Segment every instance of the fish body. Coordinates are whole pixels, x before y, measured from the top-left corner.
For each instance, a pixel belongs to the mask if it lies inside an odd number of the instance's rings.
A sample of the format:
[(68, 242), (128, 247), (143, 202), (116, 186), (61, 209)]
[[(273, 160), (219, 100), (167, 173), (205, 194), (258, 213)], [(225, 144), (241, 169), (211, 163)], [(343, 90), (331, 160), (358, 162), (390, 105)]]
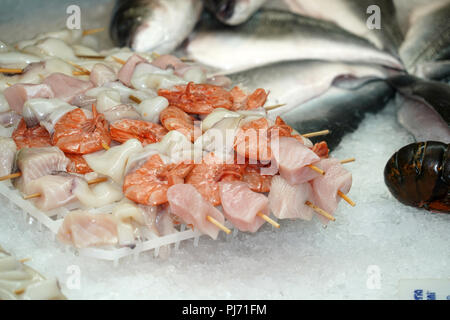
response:
[(398, 114), (398, 119), (401, 124), (414, 135), (417, 141), (441, 141), (446, 143), (450, 143), (450, 86), (442, 82), (424, 80), (408, 75), (391, 77), (388, 81), (398, 92), (397, 102), (400, 106)]
[[(345, 30), (368, 40), (374, 44), (378, 48), (397, 54), (397, 50), (401, 43), (403, 36), (396, 18), (396, 9), (392, 0), (322, 0), (318, 1), (304, 0), (284, 0), (285, 4), (291, 12), (302, 15), (333, 22)], [(375, 4), (380, 10), (380, 29), (370, 29), (367, 24), (370, 16), (374, 13), (371, 9)]]
[(259, 11), (246, 23), (233, 27), (225, 27), (221, 24), (210, 19), (204, 19), (188, 44), (186, 50), (188, 55), (193, 59), (201, 63), (229, 73), (245, 70), (277, 62), (299, 60), (324, 60), (375, 63), (397, 69), (403, 69), (402, 64), (393, 56), (376, 48), (368, 41), (339, 28), (333, 23), (309, 18), (278, 10), (264, 10)]
[(237, 25), (243, 23), (249, 19), (262, 5), (268, 1), (266, 0), (204, 0), (205, 6), (222, 22), (228, 25)]
[(272, 112), (278, 115), (287, 112), (314, 98), (318, 97), (327, 91), (334, 83), (338, 81), (343, 85), (343, 81), (347, 87), (351, 88), (356, 85), (360, 86), (365, 82), (374, 79), (386, 79), (392, 72), (382, 67), (370, 65), (342, 63), (338, 62), (320, 61), (295, 61), (274, 64), (228, 75), (232, 81), (245, 87), (250, 91), (254, 91), (258, 88), (265, 88), (269, 93), (268, 99), (265, 105), (269, 106), (285, 104)]
[(203, 5), (201, 0), (119, 0), (116, 5), (110, 27), (110, 33), (111, 37), (116, 44), (120, 46), (128, 46), (137, 51), (153, 51), (161, 54), (173, 51), (190, 33), (194, 27), (200, 15)]
[(411, 73), (418, 75), (420, 66), (425, 63), (446, 60), (450, 60), (450, 1), (438, 1), (432, 2), (427, 6), (421, 7), (411, 15), (411, 26), (406, 34), (405, 39), (399, 51), (401, 57), (405, 64), (406, 69)]
[(269, 111), (269, 116), (273, 118), (279, 115), (292, 127), (296, 130), (301, 133), (315, 132), (321, 130), (327, 129), (332, 132), (325, 137), (320, 137), (321, 141), (325, 139), (330, 149), (334, 149), (340, 142), (345, 135), (357, 129), (360, 123), (368, 112), (376, 112), (382, 110), (387, 103), (394, 95), (394, 90), (383, 80), (374, 80), (352, 90), (348, 89), (340, 88), (334, 86), (324, 94), (301, 105), (285, 113), (279, 113), (276, 109)]

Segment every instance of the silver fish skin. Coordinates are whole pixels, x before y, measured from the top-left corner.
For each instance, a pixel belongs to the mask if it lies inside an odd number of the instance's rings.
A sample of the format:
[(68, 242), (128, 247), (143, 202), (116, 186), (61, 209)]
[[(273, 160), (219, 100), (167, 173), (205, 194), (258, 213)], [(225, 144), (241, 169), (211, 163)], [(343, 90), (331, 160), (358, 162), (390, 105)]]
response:
[(429, 6), (421, 7), (411, 15), (411, 26), (406, 34), (405, 39), (399, 50), (400, 56), (404, 63), (409, 73), (418, 75), (420, 65), (425, 63), (450, 59), (450, 1), (439, 1), (431, 2)]
[(450, 127), (450, 85), (441, 82), (425, 80), (409, 75), (398, 75), (400, 76), (391, 77), (387, 80), (391, 86), (404, 96), (416, 99), (421, 101), (432, 107)]
[(417, 66), (415, 72), (418, 77), (430, 80), (441, 81), (446, 82), (450, 85), (450, 60), (444, 60), (442, 61), (426, 62), (421, 64)]
[(324, 94), (301, 105), (288, 112), (281, 115), (284, 121), (300, 133), (305, 133), (318, 131), (327, 129), (332, 132), (328, 135), (323, 137), (311, 138), (314, 142), (325, 140), (331, 150), (335, 149), (345, 135), (356, 130), (364, 118), (367, 113), (375, 113), (381, 111), (391, 99), (394, 95), (395, 91), (383, 80), (374, 80), (352, 90), (333, 87)]
[(393, 88), (397, 89), (397, 104), (399, 105), (398, 120), (400, 124), (413, 134), (417, 141), (425, 141), (430, 140), (450, 143), (450, 85), (440, 82), (423, 80), (410, 75), (391, 77), (387, 80)]
[(156, 52), (160, 54), (170, 53), (183, 42), (193, 29), (199, 18), (203, 7), (202, 0), (119, 0), (116, 5), (110, 25), (110, 35), (117, 46), (128, 46), (136, 51), (145, 52)]
[(235, 83), (247, 88), (251, 92), (259, 88), (263, 88), (270, 92), (265, 106), (284, 105), (268, 112), (274, 117), (290, 111), (295, 108), (299, 108), (304, 103), (315, 98), (320, 96), (329, 90), (331, 86), (337, 82), (345, 82), (345, 87), (352, 90), (352, 86), (361, 86), (366, 82), (375, 79), (384, 79), (392, 75), (392, 71), (379, 66), (323, 61), (295, 61), (278, 63), (249, 70), (227, 76)]
[[(294, 13), (303, 15), (332, 22), (349, 32), (357, 35), (370, 41), (378, 48), (388, 51), (393, 54), (397, 54), (397, 51), (403, 39), (403, 35), (398, 23), (396, 13), (396, 9), (392, 0), (321, 0), (317, 1), (305, 0), (283, 0), (289, 10)], [(380, 8), (380, 25), (381, 29), (369, 29), (367, 25), (367, 20), (373, 12), (367, 13), (367, 9), (374, 4)]]
[(259, 11), (246, 23), (230, 28), (204, 18), (197, 31), (188, 43), (186, 50), (189, 57), (205, 65), (222, 70), (224, 74), (246, 70), (276, 62), (300, 60), (322, 60), (375, 63), (397, 69), (403, 69), (401, 62), (393, 56), (376, 48), (368, 41), (339, 28), (332, 23), (277, 10), (264, 10)]
[(262, 6), (267, 2), (272, 2), (267, 0), (204, 0), (205, 6), (207, 8), (222, 22), (228, 25), (238, 25), (246, 21)]
[(396, 103), (399, 108), (397, 115), (399, 123), (411, 133), (417, 141), (440, 141), (446, 143), (450, 143), (450, 131), (449, 127), (438, 113), (428, 104), (421, 100), (397, 94)]

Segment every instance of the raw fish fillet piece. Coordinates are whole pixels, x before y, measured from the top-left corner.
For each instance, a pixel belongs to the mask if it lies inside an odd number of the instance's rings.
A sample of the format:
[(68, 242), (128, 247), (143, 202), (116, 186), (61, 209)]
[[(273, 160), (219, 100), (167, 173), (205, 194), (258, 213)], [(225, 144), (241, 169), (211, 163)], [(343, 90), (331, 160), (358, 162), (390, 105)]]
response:
[(93, 246), (112, 245), (116, 244), (118, 241), (117, 220), (112, 214), (92, 214), (82, 211), (76, 211), (68, 214), (65, 218), (58, 232), (57, 237), (61, 242), (75, 246), (77, 248), (84, 248)]
[(187, 224), (192, 224), (194, 228), (216, 240), (220, 229), (207, 220), (207, 216), (210, 216), (222, 224), (224, 224), (225, 219), (221, 212), (204, 199), (194, 186), (187, 184), (177, 184), (170, 187), (167, 192), (167, 197), (170, 207), (171, 212), (182, 219)]
[[(345, 194), (349, 193), (352, 183), (352, 174), (344, 168), (338, 159), (325, 159), (320, 161), (319, 165), (321, 169), (325, 171), (325, 175), (321, 175), (313, 180), (312, 183), (313, 190), (316, 201), (316, 205), (331, 214), (333, 214), (336, 209), (341, 198), (338, 194), (338, 190)], [(324, 223), (329, 222), (326, 218), (319, 216), (320, 220)]]
[(301, 184), (311, 180), (320, 175), (310, 168), (305, 166), (319, 162), (321, 158), (310, 149), (294, 138), (288, 137), (281, 137), (277, 146), (272, 143), (272, 151), (274, 160), (278, 166), (280, 175), (289, 183), (293, 185)]
[(112, 82), (117, 80), (117, 76), (115, 72), (115, 71), (105, 64), (101, 63), (96, 63), (98, 64), (95, 64), (91, 71), (90, 76), (90, 81), (97, 87), (103, 86), (105, 83)]
[(257, 193), (251, 190), (246, 182), (238, 181), (234, 181), (230, 182), (220, 182), (219, 184), (221, 201), (225, 217), (237, 228), (241, 231), (255, 232), (266, 222), (261, 217), (257, 216), (258, 212), (266, 215), (270, 214), (268, 198), (261, 193)]
[(22, 148), (17, 154), (17, 166), (22, 175), (19, 179), (20, 181), (19, 185), (21, 185), (25, 187), (33, 180), (43, 176), (49, 175), (56, 172), (63, 171), (65, 172), (70, 161), (58, 147), (44, 147), (40, 148)]
[(314, 215), (314, 211), (309, 206), (305, 205), (306, 200), (312, 203), (315, 203), (312, 187), (311, 187), (310, 183), (304, 183), (293, 186), (280, 176), (277, 175), (272, 178), (271, 187), (269, 197), (270, 209), (275, 216), (280, 219), (300, 219), (310, 221)]
[(40, 197), (34, 199), (34, 204), (43, 211), (48, 211), (65, 205), (77, 199), (76, 198), (73, 191), (75, 180), (75, 176), (67, 175), (46, 175), (32, 181), (25, 187), (28, 194), (41, 193)]
[(12, 138), (0, 137), (0, 176), (4, 176), (10, 174), (12, 170), (13, 166), (17, 148), (15, 143)]
[(133, 75), (135, 69), (138, 64), (147, 62), (147, 60), (136, 54), (134, 54), (129, 58), (119, 71), (118, 75), (118, 79), (125, 85), (129, 87), (131, 87), (131, 79)]
[(22, 115), (23, 106), (26, 101), (30, 99), (37, 98), (54, 98), (54, 93), (49, 85), (45, 84), (27, 84), (19, 83), (13, 85), (9, 87), (4, 90), (4, 95), (11, 109), (17, 113)]
[(80, 80), (70, 76), (60, 73), (53, 73), (42, 82), (47, 85), (51, 88), (53, 92), (55, 97), (69, 103), (77, 96), (85, 92), (95, 86), (89, 81)]

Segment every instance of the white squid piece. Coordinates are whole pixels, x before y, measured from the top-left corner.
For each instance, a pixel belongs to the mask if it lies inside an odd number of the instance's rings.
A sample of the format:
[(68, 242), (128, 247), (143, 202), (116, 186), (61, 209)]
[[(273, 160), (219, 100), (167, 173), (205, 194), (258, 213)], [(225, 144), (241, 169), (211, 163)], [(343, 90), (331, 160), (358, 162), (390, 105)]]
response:
[(125, 172), (125, 168), (129, 158), (133, 154), (140, 153), (143, 149), (142, 144), (136, 139), (131, 139), (122, 144), (114, 147), (112, 147), (105, 151), (100, 151), (90, 154), (85, 155), (83, 156), (91, 169), (98, 173), (111, 177), (116, 182), (120, 184), (123, 182)]

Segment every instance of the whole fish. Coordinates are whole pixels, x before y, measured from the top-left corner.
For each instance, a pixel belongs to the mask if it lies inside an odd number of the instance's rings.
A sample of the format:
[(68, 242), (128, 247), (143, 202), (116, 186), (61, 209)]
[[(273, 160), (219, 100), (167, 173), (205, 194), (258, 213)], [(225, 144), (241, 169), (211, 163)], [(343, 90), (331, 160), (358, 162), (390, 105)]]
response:
[(269, 112), (269, 114), (280, 115), (288, 112), (295, 108), (301, 108), (302, 104), (323, 94), (330, 89), (333, 84), (339, 83), (340, 87), (351, 89), (362, 85), (366, 82), (375, 79), (384, 79), (393, 74), (392, 71), (386, 69), (379, 66), (323, 61), (311, 61), (305, 60), (303, 61), (283, 62), (261, 67), (254, 69), (233, 74), (228, 76), (233, 82), (245, 87), (251, 92), (259, 88), (265, 88), (269, 93), (266, 106), (283, 105)]
[[(315, 140), (326, 140), (330, 149), (336, 148), (345, 135), (356, 130), (368, 111), (374, 113), (383, 109), (387, 103), (394, 95), (395, 91), (383, 80), (373, 80), (352, 90), (340, 88), (334, 86), (324, 94), (303, 104), (300, 106), (282, 114), (281, 117), (292, 127), (300, 133), (305, 133), (318, 131), (327, 129), (332, 132), (328, 135)], [(276, 109), (268, 113), (272, 116), (277, 115)]]
[(190, 34), (199, 18), (203, 5), (201, 0), (119, 0), (116, 4), (110, 26), (110, 35), (117, 46), (128, 46), (137, 51), (152, 51), (163, 54), (171, 52)]
[[(366, 39), (375, 44), (377, 48), (384, 49), (396, 55), (398, 49), (402, 42), (403, 36), (396, 17), (396, 9), (392, 0), (322, 0), (318, 1), (304, 0), (283, 0), (291, 12), (336, 23), (340, 27), (348, 31)], [(375, 4), (380, 10), (380, 29), (370, 29), (367, 25), (369, 18), (374, 12), (372, 9)]]
[(436, 1), (424, 7), (420, 7), (411, 15), (411, 26), (406, 35), (405, 40), (399, 51), (400, 56), (405, 64), (406, 69), (413, 74), (419, 75), (421, 65), (425, 63), (446, 60), (450, 60), (450, 1)]
[(402, 64), (393, 56), (376, 48), (368, 41), (339, 28), (331, 22), (318, 20), (277, 10), (263, 10), (259, 11), (246, 23), (231, 28), (210, 19), (202, 19), (201, 25), (187, 45), (187, 54), (193, 59), (203, 64), (223, 70), (227, 73), (250, 69), (260, 66), (282, 61), (304, 60), (308, 59), (374, 63), (402, 70)]
[(403, 75), (390, 78), (388, 81), (398, 92), (397, 101), (400, 107), (398, 114), (398, 120), (405, 128), (413, 134), (417, 141), (426, 141), (430, 140), (450, 143), (450, 86), (444, 83), (433, 81), (427, 81), (408, 75)]
[(207, 8), (221, 21), (226, 24), (231, 25), (237, 25), (242, 23), (248, 20), (252, 14), (256, 12), (267, 0), (204, 0), (205, 6)]
[(432, 80), (441, 81), (449, 83), (450, 81), (450, 60), (443, 60), (441, 61), (425, 62), (417, 66), (415, 73), (418, 77), (427, 79)]

